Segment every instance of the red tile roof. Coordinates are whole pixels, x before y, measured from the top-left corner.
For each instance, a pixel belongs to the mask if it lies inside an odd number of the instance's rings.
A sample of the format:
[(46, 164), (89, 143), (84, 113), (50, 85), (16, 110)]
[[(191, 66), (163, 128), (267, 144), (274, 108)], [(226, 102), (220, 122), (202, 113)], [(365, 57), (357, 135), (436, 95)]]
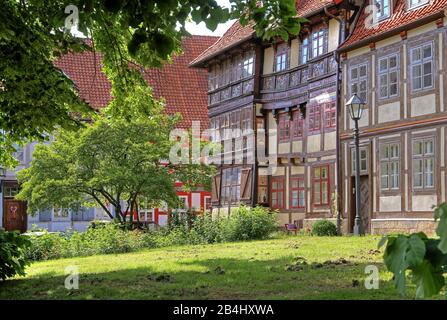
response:
[[(166, 101), (166, 110), (168, 114), (181, 113), (182, 119), (176, 127), (183, 128), (191, 128), (191, 121), (200, 121), (202, 129), (208, 128), (207, 103), (207, 95), (208, 87), (206, 70), (189, 68), (189, 63), (201, 53), (213, 44), (219, 38), (210, 36), (195, 36), (184, 38), (182, 44), (183, 54), (174, 57), (172, 64), (166, 64), (161, 68), (145, 69), (144, 77), (152, 88), (156, 98), (164, 97)], [(81, 98), (91, 106), (98, 109), (106, 106), (111, 99), (111, 84), (101, 70), (102, 55), (98, 53), (84, 52), (85, 53), (69, 54), (63, 56), (55, 62), (56, 66), (62, 70), (77, 86)]]
[(431, 0), (429, 4), (413, 9), (407, 11), (407, 0), (393, 0), (394, 6), (391, 12), (391, 17), (381, 22), (375, 27), (368, 27), (367, 18), (370, 13), (366, 10), (362, 10), (357, 23), (351, 35), (340, 47), (339, 51), (343, 52), (347, 49), (351, 49), (357, 45), (366, 45), (369, 40), (388, 32), (395, 30), (397, 35), (399, 31), (398, 27), (403, 28), (409, 24), (430, 16), (433, 14), (442, 12), (447, 6), (447, 0)]
[[(253, 28), (254, 23), (250, 23), (246, 26), (242, 26), (237, 20), (218, 41), (197, 57), (191, 64), (191, 66), (199, 66), (222, 52), (250, 39), (255, 36), (255, 32)], [(296, 0), (296, 7), (298, 15), (302, 17), (308, 17), (316, 13), (321, 10), (327, 5), (334, 4), (334, 0)]]

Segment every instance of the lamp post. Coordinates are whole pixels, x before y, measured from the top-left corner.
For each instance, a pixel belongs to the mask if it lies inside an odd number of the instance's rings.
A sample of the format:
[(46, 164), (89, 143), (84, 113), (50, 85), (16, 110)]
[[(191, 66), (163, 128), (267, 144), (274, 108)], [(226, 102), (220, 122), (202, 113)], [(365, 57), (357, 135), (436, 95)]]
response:
[(354, 235), (359, 235), (364, 234), (363, 226), (361, 222), (360, 205), (361, 201), (360, 194), (360, 163), (359, 140), (359, 133), (358, 122), (362, 115), (365, 104), (365, 102), (355, 94), (354, 94), (346, 104), (348, 108), (351, 117), (354, 122), (354, 132), (355, 154), (355, 206), (356, 212), (354, 224)]

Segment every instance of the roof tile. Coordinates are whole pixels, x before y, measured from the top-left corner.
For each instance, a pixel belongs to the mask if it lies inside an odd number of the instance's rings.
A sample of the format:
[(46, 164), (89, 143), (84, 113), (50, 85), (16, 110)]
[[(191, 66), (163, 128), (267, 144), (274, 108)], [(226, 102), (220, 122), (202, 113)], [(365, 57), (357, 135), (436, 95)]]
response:
[[(216, 41), (217, 37), (207, 36), (193, 36), (188, 38), (184, 38), (182, 44), (183, 54), (174, 57), (172, 64), (166, 64), (161, 68), (145, 69), (144, 77), (153, 90), (155, 98), (163, 97), (166, 101), (166, 110), (168, 114), (180, 113), (183, 119), (178, 123), (177, 128), (191, 128), (191, 121), (200, 121), (202, 130), (208, 127), (207, 106), (207, 93), (208, 87), (206, 70), (189, 68), (189, 63)], [(106, 76), (101, 70), (102, 66), (102, 54), (93, 52), (85, 52), (73, 54), (67, 54), (58, 59), (55, 63), (77, 86), (81, 98), (93, 107), (98, 109), (106, 106), (111, 99), (111, 85)]]

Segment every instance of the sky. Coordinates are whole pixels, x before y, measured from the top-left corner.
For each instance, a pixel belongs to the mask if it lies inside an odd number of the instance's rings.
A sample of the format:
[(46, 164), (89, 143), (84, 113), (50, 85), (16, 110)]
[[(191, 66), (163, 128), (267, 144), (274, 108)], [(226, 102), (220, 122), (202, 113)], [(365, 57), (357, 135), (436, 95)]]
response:
[[(186, 28), (188, 32), (194, 35), (205, 35), (222, 36), (234, 22), (234, 20), (231, 20), (224, 24), (219, 24), (217, 28), (214, 32), (210, 30), (206, 27), (205, 23), (196, 24), (192, 22), (186, 24)], [(230, 7), (230, 3), (229, 0), (217, 0), (218, 4), (224, 7)]]

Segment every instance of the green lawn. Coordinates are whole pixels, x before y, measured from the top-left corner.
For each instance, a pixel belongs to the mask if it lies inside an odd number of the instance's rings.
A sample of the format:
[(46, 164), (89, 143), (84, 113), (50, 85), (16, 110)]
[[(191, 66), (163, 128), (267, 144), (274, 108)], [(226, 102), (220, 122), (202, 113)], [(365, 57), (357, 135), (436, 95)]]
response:
[[(382, 252), (375, 251), (380, 237), (332, 237), (289, 236), (271, 240), (210, 245), (189, 246), (147, 250), (134, 253), (54, 260), (34, 263), (27, 270), (27, 276), (8, 280), (0, 284), (0, 299), (396, 299), (400, 298), (391, 282), (391, 275), (382, 263)], [(380, 288), (376, 290), (368, 290), (364, 288), (365, 266), (371, 264), (378, 266), (380, 271)], [(65, 268), (70, 265), (78, 266), (80, 273), (79, 290), (68, 291), (64, 286)], [(324, 264), (318, 268), (310, 266), (313, 262), (322, 263), (328, 260), (337, 260), (342, 258), (348, 261), (341, 264)], [(296, 267), (287, 267), (299, 261), (299, 257), (304, 257), (309, 264), (297, 272)], [(410, 288), (407, 298), (414, 297), (414, 290)]]

